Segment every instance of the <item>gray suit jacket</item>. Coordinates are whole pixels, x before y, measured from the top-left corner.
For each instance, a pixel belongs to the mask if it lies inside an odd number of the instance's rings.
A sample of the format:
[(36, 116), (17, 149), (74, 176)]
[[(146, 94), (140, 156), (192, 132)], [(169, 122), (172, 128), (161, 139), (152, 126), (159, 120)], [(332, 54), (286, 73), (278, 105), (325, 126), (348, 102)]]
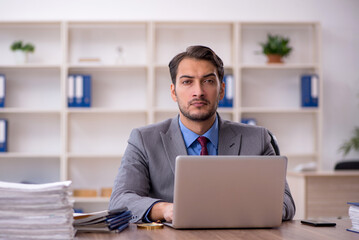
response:
[[(122, 159), (118, 174), (115, 180), (114, 186), (110, 201), (109, 209), (113, 209), (127, 206), (132, 212), (134, 216), (134, 221), (140, 221), (150, 206), (157, 201), (173, 202), (175, 164), (175, 160), (178, 155), (188, 155), (180, 129), (177, 117), (159, 123), (135, 129), (131, 133), (125, 153)], [(270, 142), (270, 136), (265, 128), (247, 125), (223, 120), (219, 117), (219, 132), (218, 155), (275, 155), (274, 151)], [(283, 210), (283, 220), (292, 219), (295, 213), (295, 206), (287, 183), (286, 182)]]

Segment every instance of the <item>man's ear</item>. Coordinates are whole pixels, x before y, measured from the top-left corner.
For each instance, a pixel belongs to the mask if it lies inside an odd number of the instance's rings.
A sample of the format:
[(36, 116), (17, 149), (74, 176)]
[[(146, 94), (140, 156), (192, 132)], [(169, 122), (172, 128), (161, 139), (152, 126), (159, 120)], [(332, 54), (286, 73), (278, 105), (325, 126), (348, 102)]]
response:
[(219, 100), (222, 100), (224, 98), (225, 92), (225, 85), (224, 80), (221, 84), (220, 82), (220, 87), (219, 98), (220, 96)]
[(175, 90), (175, 86), (172, 82), (171, 87), (171, 96), (173, 100), (173, 101), (177, 102), (177, 98)]

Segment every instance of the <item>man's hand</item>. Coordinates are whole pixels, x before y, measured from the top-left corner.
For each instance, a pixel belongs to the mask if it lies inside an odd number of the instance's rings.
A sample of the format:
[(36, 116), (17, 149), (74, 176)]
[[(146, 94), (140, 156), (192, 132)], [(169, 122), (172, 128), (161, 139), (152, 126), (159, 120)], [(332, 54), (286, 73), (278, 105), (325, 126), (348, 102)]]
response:
[(149, 214), (149, 218), (154, 222), (159, 220), (162, 221), (164, 220), (168, 222), (171, 222), (173, 218), (173, 203), (161, 202), (157, 202), (152, 208)]

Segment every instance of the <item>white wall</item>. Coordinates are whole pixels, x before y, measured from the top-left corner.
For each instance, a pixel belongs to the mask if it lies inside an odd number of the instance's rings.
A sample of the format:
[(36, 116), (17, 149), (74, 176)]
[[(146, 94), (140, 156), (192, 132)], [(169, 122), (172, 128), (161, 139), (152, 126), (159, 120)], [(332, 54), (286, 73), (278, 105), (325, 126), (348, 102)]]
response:
[[(359, 126), (359, 0), (353, 0), (216, 0), (133, 0), (64, 0), (60, 1), (54, 0), (0, 0), (0, 21), (14, 20), (18, 21), (31, 20), (171, 20), (192, 20), (267, 21), (319, 21), (322, 25), (322, 46), (324, 90), (324, 118), (323, 141), (323, 169), (331, 169), (336, 161), (342, 158), (337, 150), (344, 140), (349, 139), (355, 126)], [(346, 158), (359, 157), (359, 153), (352, 153)]]

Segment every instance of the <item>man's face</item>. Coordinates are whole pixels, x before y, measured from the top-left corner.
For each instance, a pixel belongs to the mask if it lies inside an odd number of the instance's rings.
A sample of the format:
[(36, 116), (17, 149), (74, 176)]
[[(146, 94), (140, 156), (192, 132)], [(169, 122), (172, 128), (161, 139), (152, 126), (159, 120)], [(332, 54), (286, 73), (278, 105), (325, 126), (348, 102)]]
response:
[(176, 85), (171, 84), (171, 95), (173, 100), (177, 102), (180, 110), (180, 114), (192, 121), (204, 121), (212, 117), (215, 113), (218, 107), (218, 103), (224, 96), (224, 83), (220, 83), (217, 71), (215, 67), (211, 62), (203, 60), (198, 60), (190, 58), (185, 58), (180, 63), (177, 70)]

